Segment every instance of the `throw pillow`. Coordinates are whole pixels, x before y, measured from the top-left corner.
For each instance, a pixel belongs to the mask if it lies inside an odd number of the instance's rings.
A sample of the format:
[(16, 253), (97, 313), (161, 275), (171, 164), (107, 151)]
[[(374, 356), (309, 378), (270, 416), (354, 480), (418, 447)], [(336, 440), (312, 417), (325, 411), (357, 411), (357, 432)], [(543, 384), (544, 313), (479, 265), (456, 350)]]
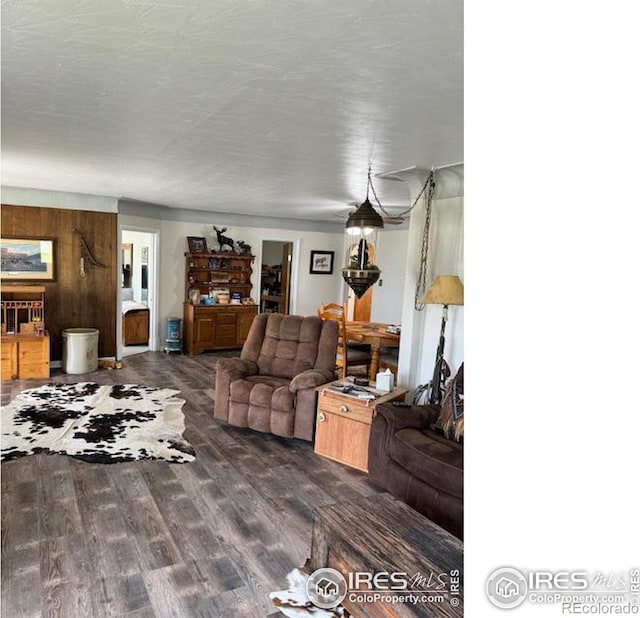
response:
[(462, 363), (455, 377), (447, 385), (441, 407), (439, 416), (434, 425), (434, 429), (440, 429), (447, 438), (451, 438), (453, 433), (453, 439), (458, 441), (463, 437), (464, 429), (464, 363)]

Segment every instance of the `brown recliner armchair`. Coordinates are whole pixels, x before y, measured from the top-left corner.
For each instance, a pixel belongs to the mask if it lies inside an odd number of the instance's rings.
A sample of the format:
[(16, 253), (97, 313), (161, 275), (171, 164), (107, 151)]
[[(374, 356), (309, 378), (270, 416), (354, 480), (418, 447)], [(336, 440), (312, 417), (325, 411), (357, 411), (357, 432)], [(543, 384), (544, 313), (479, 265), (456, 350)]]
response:
[(315, 422), (317, 394), (315, 388), (334, 379), (338, 328), (335, 322), (321, 320), (317, 318), (275, 314), (258, 314), (253, 322), (239, 358), (222, 359), (216, 366), (216, 387), (214, 417), (239, 427), (312, 441)]

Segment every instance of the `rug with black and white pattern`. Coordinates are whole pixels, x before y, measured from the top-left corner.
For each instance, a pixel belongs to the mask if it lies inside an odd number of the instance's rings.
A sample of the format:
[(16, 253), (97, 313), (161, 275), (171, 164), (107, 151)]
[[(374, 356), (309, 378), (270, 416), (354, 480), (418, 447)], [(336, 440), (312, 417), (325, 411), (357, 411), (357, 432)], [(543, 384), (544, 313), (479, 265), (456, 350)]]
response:
[(182, 409), (185, 401), (174, 397), (181, 391), (148, 387), (136, 384), (102, 385), (90, 382), (67, 384), (50, 384), (20, 392), (10, 403), (1, 409), (2, 429), (0, 438), (2, 462), (37, 453), (65, 454), (85, 461), (97, 463), (114, 463), (146, 459), (167, 461), (173, 463), (185, 463), (195, 459), (195, 451), (182, 436), (185, 427)]

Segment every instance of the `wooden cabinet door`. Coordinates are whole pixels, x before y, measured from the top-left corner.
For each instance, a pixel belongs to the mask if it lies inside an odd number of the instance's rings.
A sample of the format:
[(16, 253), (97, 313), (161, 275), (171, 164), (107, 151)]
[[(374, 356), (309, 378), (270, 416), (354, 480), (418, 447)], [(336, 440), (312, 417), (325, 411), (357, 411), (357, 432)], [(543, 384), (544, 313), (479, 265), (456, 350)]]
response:
[(319, 409), (316, 422), (315, 452), (328, 458), (350, 466), (365, 472), (368, 472), (368, 453), (370, 429), (370, 425), (356, 420), (324, 411)]
[(20, 379), (39, 378), (44, 378), (49, 377), (50, 373), (49, 366), (49, 337), (45, 336), (35, 340), (29, 341), (23, 341), (19, 343), (18, 354), (18, 374)]
[(17, 343), (3, 338), (0, 349), (1, 353), (1, 380), (7, 380), (16, 379), (18, 376), (18, 363), (17, 365), (18, 352)]
[(214, 346), (216, 329), (215, 314), (210, 316), (200, 316), (195, 318), (194, 331), (194, 346), (206, 348)]
[(246, 340), (252, 323), (254, 318), (257, 314), (257, 309), (252, 308), (249, 310), (242, 310), (237, 317), (237, 339), (236, 343), (238, 346), (242, 346)]
[(217, 312), (216, 321), (215, 344), (216, 347), (225, 348), (233, 347), (235, 345), (237, 336), (237, 317), (234, 309)]

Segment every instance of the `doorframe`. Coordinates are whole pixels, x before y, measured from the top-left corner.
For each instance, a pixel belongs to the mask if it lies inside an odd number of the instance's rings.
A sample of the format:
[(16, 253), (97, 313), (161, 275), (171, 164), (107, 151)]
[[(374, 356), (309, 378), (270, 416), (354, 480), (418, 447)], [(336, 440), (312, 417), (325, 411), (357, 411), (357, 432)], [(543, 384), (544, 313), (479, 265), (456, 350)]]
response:
[(259, 247), (256, 253), (257, 284), (255, 287), (257, 295), (256, 301), (260, 307), (260, 300), (262, 285), (261, 281), (262, 277), (262, 263), (263, 243), (264, 241), (285, 243), (289, 242), (293, 244), (290, 280), (289, 315), (296, 315), (298, 302), (298, 289), (300, 245), (301, 241), (299, 237), (288, 237), (285, 235), (278, 234), (276, 235), (259, 236)]
[[(130, 225), (119, 223), (118, 228), (118, 273), (122, 272), (121, 248), (123, 244), (123, 231), (147, 233), (151, 235), (151, 243), (150, 247), (148, 281), (149, 331), (149, 341), (148, 346), (150, 351), (159, 351), (158, 321), (159, 311), (159, 281), (160, 229)], [(119, 318), (116, 324), (117, 347), (116, 348), (117, 360), (122, 360), (124, 351), (124, 345), (122, 341), (122, 288), (120, 284), (117, 289), (117, 314)]]

